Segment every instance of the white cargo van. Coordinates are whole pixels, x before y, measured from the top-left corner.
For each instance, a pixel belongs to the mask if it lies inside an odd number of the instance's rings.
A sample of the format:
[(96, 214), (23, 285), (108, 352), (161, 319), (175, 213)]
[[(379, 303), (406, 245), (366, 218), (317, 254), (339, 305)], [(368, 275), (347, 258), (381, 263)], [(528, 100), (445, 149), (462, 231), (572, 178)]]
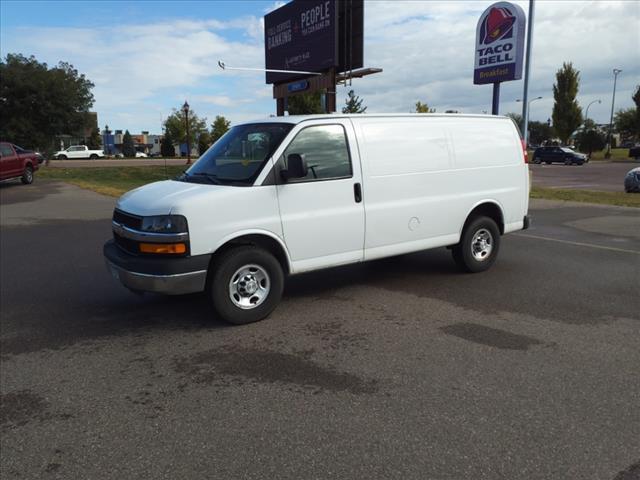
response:
[(113, 215), (113, 239), (105, 244), (104, 253), (109, 271), (130, 290), (177, 294), (206, 291), (219, 318), (239, 324), (261, 320), (277, 306), (282, 293), (285, 276), (308, 271), (440, 247), (451, 247), (455, 263), (468, 272), (486, 271), (495, 261), (503, 234), (527, 228), (529, 185), (526, 155), (516, 125), (507, 117), (492, 116), (420, 114), (390, 115), (370, 114), (281, 117), (234, 126), (179, 178), (149, 184), (121, 196)]

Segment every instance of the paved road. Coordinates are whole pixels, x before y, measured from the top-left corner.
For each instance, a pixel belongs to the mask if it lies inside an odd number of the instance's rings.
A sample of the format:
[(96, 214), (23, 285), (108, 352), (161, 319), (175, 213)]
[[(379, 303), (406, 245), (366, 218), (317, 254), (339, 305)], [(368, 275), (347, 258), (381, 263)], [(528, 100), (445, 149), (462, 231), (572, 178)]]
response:
[(530, 164), (530, 171), (532, 175), (534, 186), (573, 189), (624, 192), (623, 182), (626, 173), (633, 168), (640, 166), (638, 162), (591, 162), (580, 166), (567, 166), (563, 164), (542, 165)]
[(219, 478), (578, 479), (631, 479), (640, 476), (640, 325), (638, 287), (640, 280), (640, 234), (638, 210), (542, 202), (533, 203), (534, 229), (505, 237), (498, 263), (487, 273), (470, 276), (457, 273), (445, 249), (294, 277), (288, 283), (283, 303), (266, 322), (231, 328), (211, 318), (203, 296), (169, 297), (132, 295), (112, 281), (102, 265), (101, 245), (109, 235), (109, 217), (114, 200), (62, 184), (38, 182), (31, 186), (0, 184), (1, 219), (0, 246), (1, 353), (0, 478)]

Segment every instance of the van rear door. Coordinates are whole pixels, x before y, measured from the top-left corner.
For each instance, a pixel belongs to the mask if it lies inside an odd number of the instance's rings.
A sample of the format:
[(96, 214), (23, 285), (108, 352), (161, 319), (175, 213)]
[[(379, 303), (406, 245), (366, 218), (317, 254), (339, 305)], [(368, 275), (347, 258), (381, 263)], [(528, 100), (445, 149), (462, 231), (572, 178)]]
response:
[[(362, 179), (359, 158), (352, 125), (348, 120), (334, 119), (300, 123), (291, 133), (293, 138), (277, 161), (276, 170), (278, 197), (284, 237), (292, 260), (293, 271), (298, 272), (323, 267), (361, 261), (363, 257), (365, 222), (361, 185)], [(290, 154), (303, 155), (309, 170), (306, 177), (283, 181), (278, 173), (287, 167), (287, 159)]]

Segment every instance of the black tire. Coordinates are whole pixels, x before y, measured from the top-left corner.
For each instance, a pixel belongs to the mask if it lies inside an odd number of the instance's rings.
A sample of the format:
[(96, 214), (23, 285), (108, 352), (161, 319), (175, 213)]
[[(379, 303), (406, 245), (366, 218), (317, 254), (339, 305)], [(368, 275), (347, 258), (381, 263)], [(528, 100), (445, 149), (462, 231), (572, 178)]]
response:
[(98, 155), (94, 154), (91, 154), (89, 158), (92, 160), (94, 160), (98, 159)]
[(540, 158), (534, 157), (532, 161), (532, 163), (537, 164), (541, 164), (542, 162)]
[[(480, 216), (471, 219), (465, 227), (459, 244), (452, 248), (453, 259), (461, 270), (466, 272), (475, 273), (484, 271), (491, 267), (495, 261), (499, 252), (500, 242), (500, 232), (494, 220), (487, 217)], [(483, 258), (479, 243), (481, 241), (477, 236), (485, 239), (490, 246), (489, 250)], [(473, 241), (478, 239), (478, 243)]]
[(550, 161), (545, 161), (545, 162), (547, 165), (551, 165), (553, 163)]
[(28, 184), (32, 184), (34, 179), (33, 173), (33, 169), (30, 165), (26, 165), (25, 169), (21, 178), (22, 183), (28, 185)]
[(59, 155), (58, 158), (58, 160), (66, 160), (67, 158), (67, 156), (65, 155)]
[[(239, 325), (251, 323), (264, 319), (275, 309), (281, 298), (284, 285), (284, 274), (281, 266), (277, 259), (269, 252), (255, 246), (243, 246), (228, 250), (215, 259), (211, 265), (207, 290), (211, 304), (218, 317), (229, 323)], [(249, 293), (246, 289), (243, 296), (239, 292), (248, 285), (259, 289), (254, 293)], [(258, 298), (261, 291), (265, 294), (262, 299)], [(244, 308), (238, 304), (245, 303)]]

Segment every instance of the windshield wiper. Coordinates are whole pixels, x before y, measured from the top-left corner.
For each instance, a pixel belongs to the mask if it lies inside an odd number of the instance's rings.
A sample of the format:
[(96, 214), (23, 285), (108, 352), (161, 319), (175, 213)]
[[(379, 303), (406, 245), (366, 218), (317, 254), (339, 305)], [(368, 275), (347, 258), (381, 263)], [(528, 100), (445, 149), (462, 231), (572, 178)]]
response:
[(207, 178), (205, 179), (209, 180), (212, 184), (220, 185), (222, 179), (219, 179), (215, 174), (211, 174), (206, 172), (198, 172), (188, 176)]

